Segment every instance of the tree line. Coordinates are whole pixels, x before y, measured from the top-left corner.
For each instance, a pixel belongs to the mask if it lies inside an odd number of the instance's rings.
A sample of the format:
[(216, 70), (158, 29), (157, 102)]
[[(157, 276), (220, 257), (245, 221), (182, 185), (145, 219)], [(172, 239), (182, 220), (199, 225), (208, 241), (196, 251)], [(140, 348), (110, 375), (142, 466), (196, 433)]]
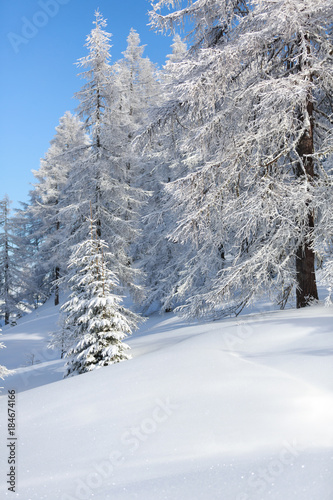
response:
[[(138, 33), (131, 29), (123, 59), (110, 65), (110, 35), (106, 30), (106, 22), (98, 11), (86, 44), (88, 55), (78, 60), (77, 64), (86, 83), (76, 95), (79, 105), (75, 116), (68, 112), (61, 118), (48, 150), (35, 174), (37, 181), (27, 204), (9, 218), (9, 198), (2, 199), (1, 208), (2, 314), (6, 324), (25, 308), (37, 306), (53, 293), (58, 304), (60, 291), (70, 287), (74, 256), (92, 241), (99, 260), (113, 276), (109, 291), (118, 295), (131, 294), (142, 313), (175, 309), (188, 317), (236, 315), (253, 301), (266, 294), (282, 308), (289, 302), (301, 308), (318, 300), (317, 278), (330, 287), (333, 280), (332, 237), (333, 65), (333, 6), (331, 0), (283, 0), (279, 2), (264, 0), (199, 0), (175, 4), (167, 0), (152, 1), (151, 26), (157, 30), (174, 33), (172, 52), (161, 71), (145, 56)], [(176, 32), (189, 25), (185, 43)], [(104, 247), (107, 259), (100, 256)]]

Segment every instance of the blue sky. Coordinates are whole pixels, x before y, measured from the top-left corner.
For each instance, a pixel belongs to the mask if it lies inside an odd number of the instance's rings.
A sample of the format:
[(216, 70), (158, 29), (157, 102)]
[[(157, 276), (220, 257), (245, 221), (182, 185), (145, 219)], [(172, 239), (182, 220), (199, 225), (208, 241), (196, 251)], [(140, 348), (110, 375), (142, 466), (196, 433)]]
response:
[(93, 27), (94, 13), (98, 7), (108, 22), (108, 31), (113, 34), (111, 54), (113, 62), (121, 58), (121, 54), (126, 48), (126, 39), (132, 26), (140, 35), (142, 44), (147, 44), (145, 55), (160, 66), (164, 64), (166, 56), (170, 51), (171, 37), (153, 33), (147, 25), (149, 21), (147, 13), (150, 8), (150, 0), (0, 0), (0, 56), (1, 60), (0, 99), (1, 110), (0, 131), (1, 173), (0, 198), (6, 193), (13, 202), (12, 208), (19, 206), (18, 201), (28, 201), (28, 193), (34, 180), (32, 169), (38, 170), (40, 158), (44, 156), (55, 133), (60, 118), (67, 110), (74, 111), (77, 105), (73, 95), (85, 83), (77, 76), (78, 70), (74, 63), (88, 53), (84, 46), (86, 37)]

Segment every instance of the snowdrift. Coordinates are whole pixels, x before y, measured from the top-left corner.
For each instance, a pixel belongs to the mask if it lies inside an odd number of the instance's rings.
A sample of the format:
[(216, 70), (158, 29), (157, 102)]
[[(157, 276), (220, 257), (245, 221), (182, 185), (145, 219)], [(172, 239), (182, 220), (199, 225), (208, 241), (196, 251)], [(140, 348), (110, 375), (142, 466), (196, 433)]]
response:
[[(17, 327), (4, 329), (2, 339), (7, 347), (0, 352), (1, 362), (17, 372), (4, 380), (0, 402), (1, 422), (1, 497), (28, 500), (83, 500), (92, 498), (99, 500), (267, 500), (328, 500), (333, 498), (332, 462), (333, 458), (333, 340), (333, 309), (318, 306), (296, 311), (271, 312), (244, 316), (240, 318), (209, 323), (185, 323), (172, 315), (152, 316), (129, 341), (133, 356), (132, 360), (68, 379), (62, 379), (64, 361), (58, 359), (59, 353), (46, 349), (48, 334), (56, 328), (58, 312), (50, 303), (22, 319)], [(7, 392), (10, 388), (17, 390), (17, 480), (15, 493), (7, 490)]]

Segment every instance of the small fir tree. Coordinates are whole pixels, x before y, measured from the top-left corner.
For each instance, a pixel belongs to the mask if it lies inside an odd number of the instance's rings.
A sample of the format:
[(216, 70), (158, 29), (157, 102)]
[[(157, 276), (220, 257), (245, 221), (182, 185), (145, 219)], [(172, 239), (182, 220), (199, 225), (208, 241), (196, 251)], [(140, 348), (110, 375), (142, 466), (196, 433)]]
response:
[(66, 352), (72, 347), (71, 336), (71, 331), (70, 326), (67, 325), (66, 318), (64, 315), (61, 315), (58, 325), (59, 325), (59, 329), (50, 333), (50, 339), (48, 344), (48, 348), (52, 350), (55, 349), (60, 351), (60, 355), (61, 359), (65, 356)]
[(130, 347), (122, 341), (136, 328), (140, 317), (121, 306), (122, 298), (114, 293), (118, 285), (118, 279), (108, 266), (111, 257), (106, 243), (98, 237), (91, 217), (91, 238), (75, 246), (69, 264), (71, 275), (69, 281), (72, 291), (70, 298), (62, 307), (67, 315), (66, 326), (69, 332), (69, 339), (73, 342), (72, 346), (66, 354), (68, 361), (65, 377), (88, 372), (98, 368), (129, 359), (131, 356), (126, 352)]
[[(6, 376), (11, 372), (8, 369), (1, 365), (0, 366), (0, 379), (2, 379), (3, 380), (5, 376)], [(0, 349), (3, 348), (5, 348), (5, 346), (1, 341), (0, 343)]]

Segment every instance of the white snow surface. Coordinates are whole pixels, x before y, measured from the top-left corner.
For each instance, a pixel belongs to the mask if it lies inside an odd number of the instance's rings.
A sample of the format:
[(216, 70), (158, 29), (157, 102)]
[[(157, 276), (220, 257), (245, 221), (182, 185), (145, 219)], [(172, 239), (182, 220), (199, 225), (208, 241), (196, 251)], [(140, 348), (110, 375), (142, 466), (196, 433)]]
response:
[[(0, 362), (16, 372), (0, 383), (4, 387), (0, 400), (1, 434), (0, 458), (1, 462), (0, 497), (27, 500), (281, 500), (333, 500), (333, 307), (315, 306), (303, 310), (271, 311), (208, 323), (188, 323), (170, 314), (151, 317), (128, 341), (133, 359), (68, 379), (62, 379), (65, 361), (59, 359), (59, 353), (46, 349), (49, 332), (57, 329), (58, 309), (49, 303), (21, 319), (17, 327), (4, 327), (2, 339), (7, 348), (0, 351)], [(16, 390), (17, 443), (16, 448), (16, 493), (8, 491), (7, 393), (11, 388)], [(30, 360), (39, 363), (24, 367)]]

